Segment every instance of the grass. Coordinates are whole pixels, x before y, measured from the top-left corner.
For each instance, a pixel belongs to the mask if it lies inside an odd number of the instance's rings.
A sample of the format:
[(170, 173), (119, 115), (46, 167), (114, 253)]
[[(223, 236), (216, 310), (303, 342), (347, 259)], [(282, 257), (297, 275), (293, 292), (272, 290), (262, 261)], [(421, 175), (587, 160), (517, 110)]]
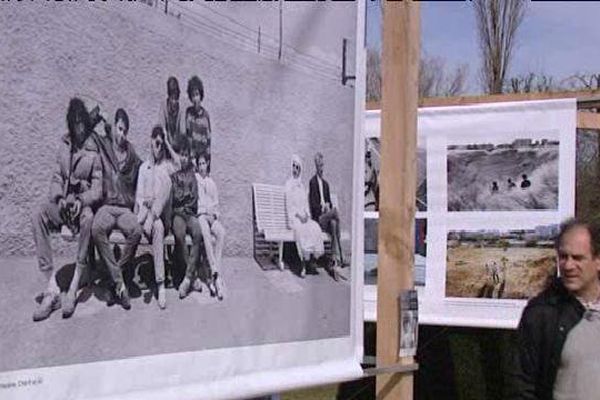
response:
[(335, 400), (337, 392), (337, 384), (335, 385), (329, 385), (295, 391), (283, 393), (281, 396), (281, 400)]

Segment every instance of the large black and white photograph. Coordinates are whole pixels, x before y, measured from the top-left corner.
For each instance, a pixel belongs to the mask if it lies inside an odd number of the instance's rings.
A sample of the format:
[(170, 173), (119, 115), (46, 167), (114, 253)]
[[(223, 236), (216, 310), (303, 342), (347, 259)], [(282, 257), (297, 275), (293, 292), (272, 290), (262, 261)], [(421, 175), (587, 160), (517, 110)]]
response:
[[(377, 279), (378, 271), (377, 267), (378, 239), (378, 219), (366, 218), (364, 220), (364, 281), (365, 285), (377, 285)], [(426, 272), (427, 242), (427, 218), (417, 218), (415, 221), (415, 244), (414, 263), (413, 278), (415, 286), (425, 286)]]
[[(381, 145), (379, 137), (370, 137), (365, 139), (365, 164), (364, 203), (365, 211), (370, 212), (379, 212), (379, 174), (381, 167)], [(417, 144), (417, 155), (416, 210), (420, 212), (427, 212), (427, 165), (426, 150), (421, 139)]]
[(447, 175), (448, 211), (509, 211), (532, 210), (557, 210), (559, 194), (559, 139), (545, 137), (522, 137), (510, 141), (486, 142), (449, 145), (447, 149)]
[(156, 355), (347, 337), (351, 334), (352, 230), (355, 112), (356, 4), (258, 4), (157, 2), (152, 0), (128, 4), (106, 3), (7, 5), (0, 15), (0, 33), (9, 40), (1, 46), (0, 82), (4, 95), (0, 101), (0, 299), (1, 309), (0, 372), (116, 360)]

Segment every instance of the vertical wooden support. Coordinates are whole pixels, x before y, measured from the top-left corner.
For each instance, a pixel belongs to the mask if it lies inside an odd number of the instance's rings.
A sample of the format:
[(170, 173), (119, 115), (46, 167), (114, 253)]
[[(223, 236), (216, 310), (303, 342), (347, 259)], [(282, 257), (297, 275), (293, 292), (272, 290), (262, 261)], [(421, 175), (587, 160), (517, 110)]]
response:
[[(377, 350), (377, 366), (385, 366), (397, 363), (413, 363), (413, 358), (398, 358), (400, 329), (398, 297), (402, 289), (413, 288), (414, 236), (414, 227), (416, 188), (416, 153), (418, 92), (418, 73), (420, 54), (420, 15), (418, 2), (408, 1), (385, 1), (383, 11), (382, 96), (381, 139), (380, 200), (378, 258)], [(377, 376), (377, 400), (413, 400), (413, 374), (385, 374)]]

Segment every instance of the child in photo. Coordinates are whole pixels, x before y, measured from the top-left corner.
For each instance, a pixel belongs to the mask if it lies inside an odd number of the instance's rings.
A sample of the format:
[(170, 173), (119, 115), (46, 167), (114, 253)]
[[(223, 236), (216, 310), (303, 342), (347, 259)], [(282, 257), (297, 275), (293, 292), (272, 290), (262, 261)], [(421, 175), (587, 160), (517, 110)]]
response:
[[(225, 230), (219, 220), (219, 210), (218, 191), (215, 182), (208, 174), (208, 162), (204, 154), (198, 155), (198, 171), (196, 175), (198, 190), (198, 219), (202, 233), (205, 249), (210, 268), (210, 272), (208, 280), (208, 285), (212, 296), (217, 296), (219, 300), (223, 300), (225, 293), (222, 276), (220, 272), (225, 232)], [(215, 239), (214, 248), (212, 239), (213, 235)]]
[[(197, 218), (198, 210), (198, 187), (191, 158), (191, 146), (187, 137), (179, 137), (174, 148), (181, 157), (181, 169), (171, 176), (172, 184), (172, 211), (173, 215), (172, 228), (175, 239), (175, 259), (177, 263), (185, 265), (185, 276), (179, 287), (179, 296), (182, 300), (187, 296), (196, 273), (202, 241), (202, 232)], [(186, 234), (190, 234), (192, 241), (192, 246), (190, 254), (188, 254), (186, 243)]]
[(188, 82), (187, 90), (189, 99), (192, 104), (186, 110), (185, 117), (186, 131), (188, 136), (192, 141), (192, 151), (196, 158), (196, 163), (198, 163), (198, 156), (203, 155), (208, 164), (210, 170), (211, 150), (210, 152), (211, 140), (211, 127), (209, 115), (207, 111), (202, 105), (204, 98), (204, 89), (202, 81), (196, 76), (192, 76)]

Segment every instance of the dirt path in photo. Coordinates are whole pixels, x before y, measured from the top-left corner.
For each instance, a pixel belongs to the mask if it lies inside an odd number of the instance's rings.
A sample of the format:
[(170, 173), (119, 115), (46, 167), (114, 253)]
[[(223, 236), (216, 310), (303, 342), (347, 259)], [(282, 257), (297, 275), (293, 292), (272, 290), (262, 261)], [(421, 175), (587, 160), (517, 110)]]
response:
[[(549, 276), (553, 275), (556, 266), (554, 250), (550, 248), (509, 248), (505, 250), (501, 248), (488, 247), (481, 248), (468, 245), (449, 248), (447, 258), (446, 287), (446, 297), (465, 297), (469, 298), (488, 297), (491, 291), (484, 288), (485, 286), (496, 286), (492, 296), (509, 299), (528, 299), (537, 294), (547, 282)], [(506, 267), (501, 267), (500, 282), (494, 285), (486, 270), (485, 264), (490, 261), (495, 261)], [(504, 288), (500, 290), (501, 283), (504, 282)]]

